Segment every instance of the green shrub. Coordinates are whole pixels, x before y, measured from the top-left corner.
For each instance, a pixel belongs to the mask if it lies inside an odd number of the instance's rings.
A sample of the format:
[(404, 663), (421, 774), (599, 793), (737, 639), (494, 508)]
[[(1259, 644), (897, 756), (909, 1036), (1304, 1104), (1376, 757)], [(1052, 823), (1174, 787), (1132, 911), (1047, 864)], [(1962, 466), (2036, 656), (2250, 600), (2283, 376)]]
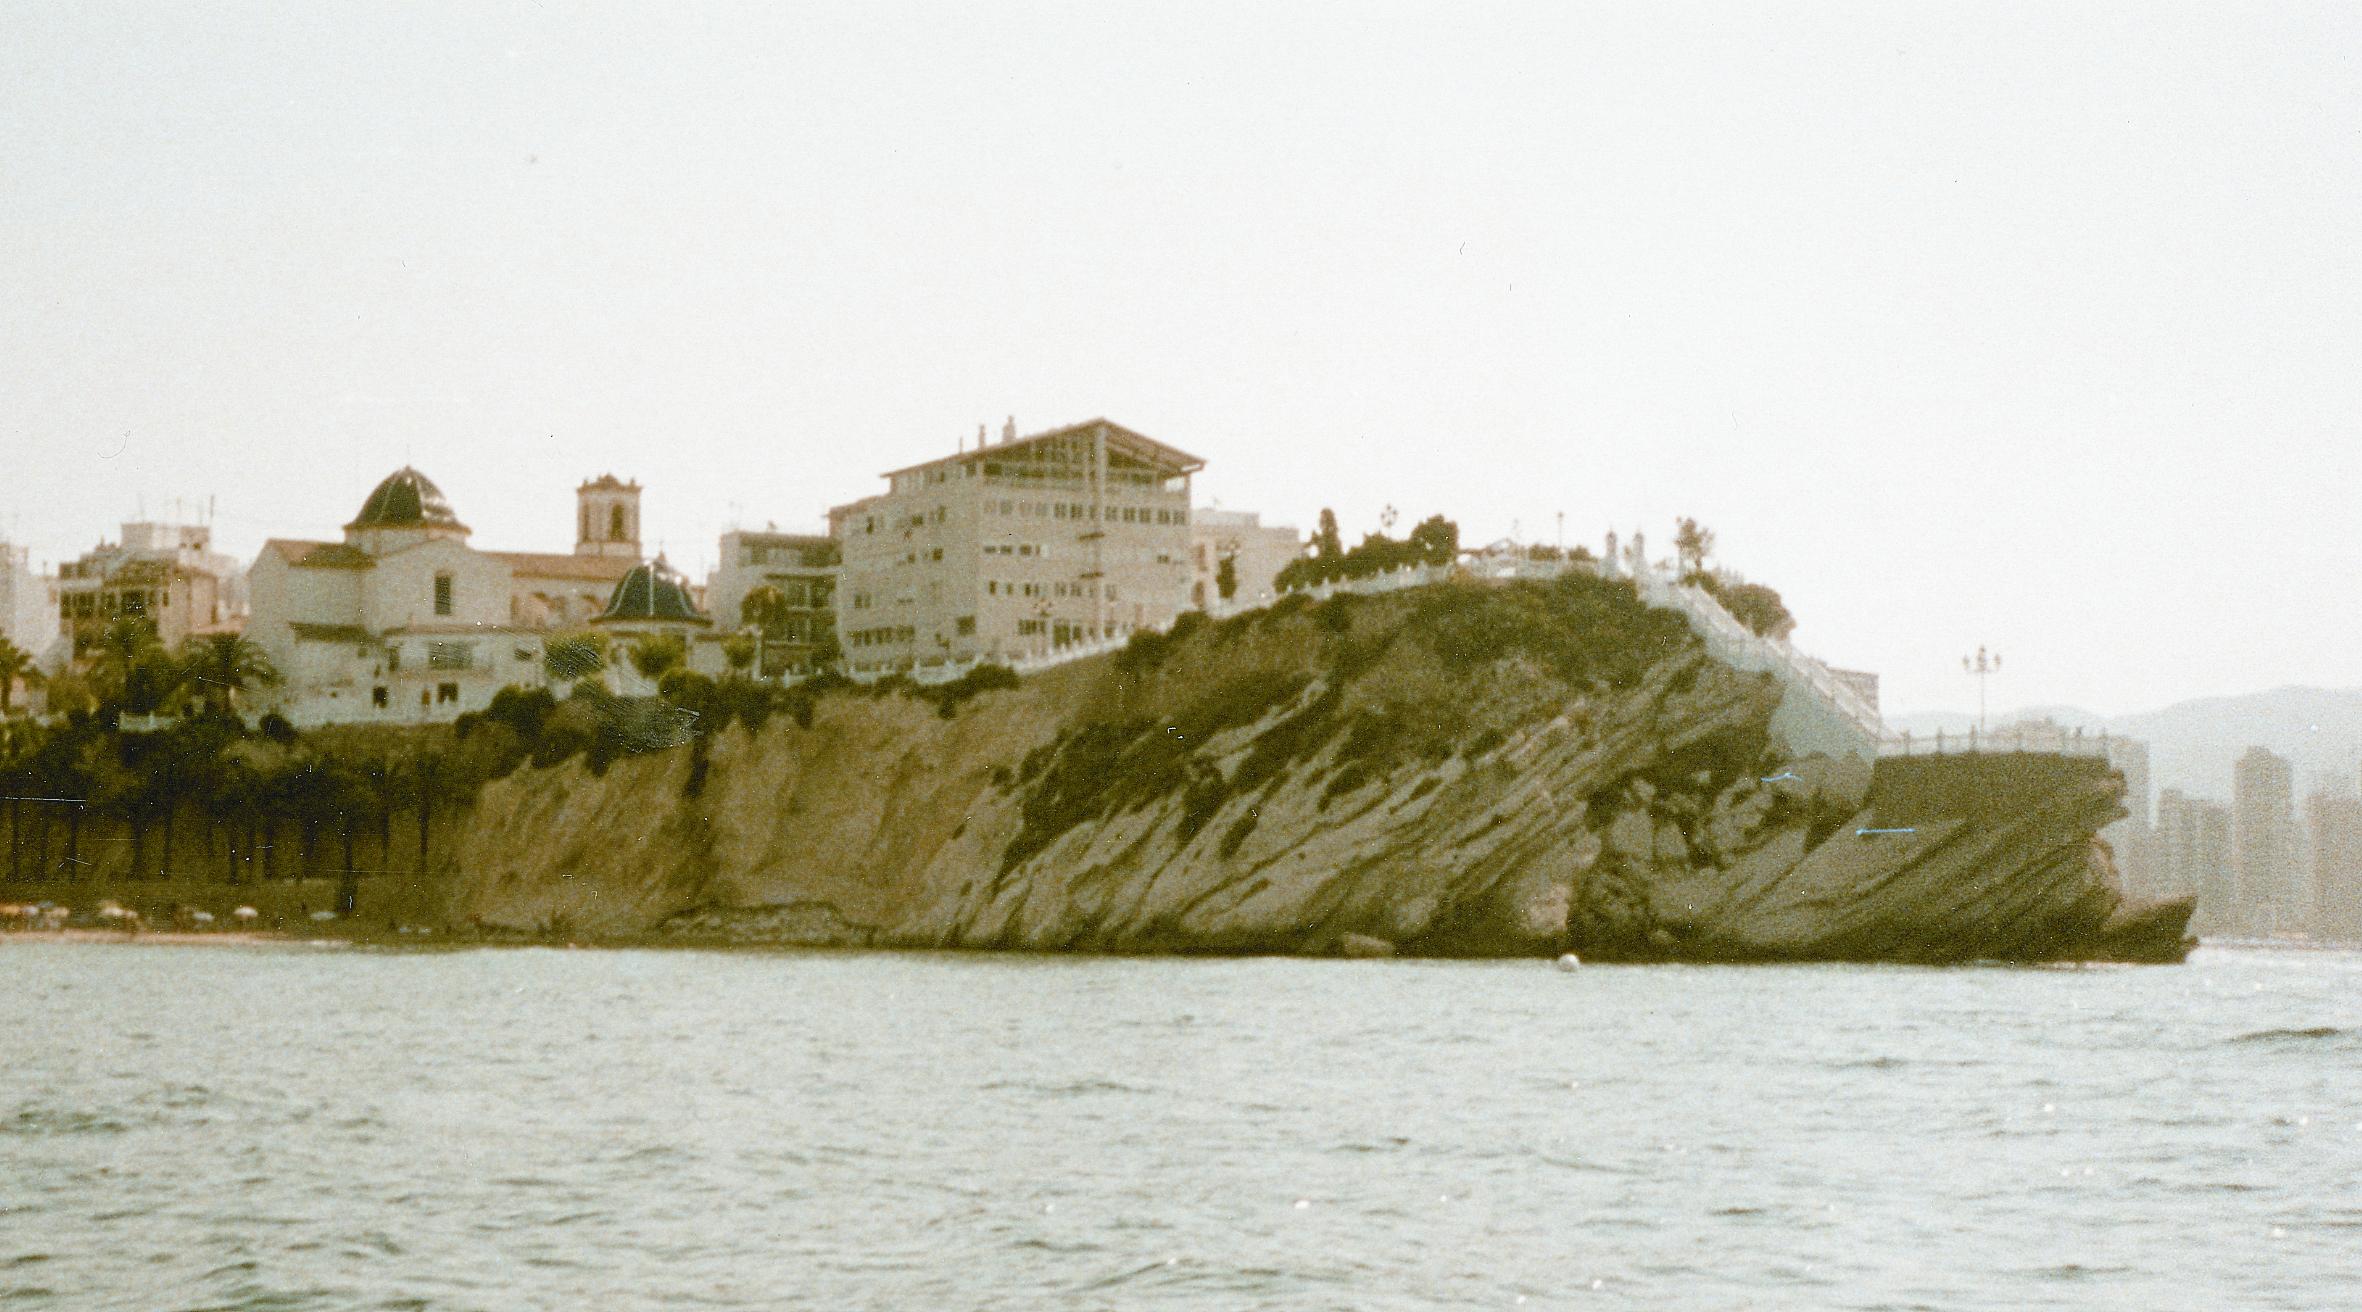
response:
[(1008, 666), (995, 663), (984, 663), (976, 666), (958, 678), (936, 687), (931, 692), (940, 717), (951, 719), (962, 703), (984, 692), (1018, 688), (1021, 683), (1020, 677)]

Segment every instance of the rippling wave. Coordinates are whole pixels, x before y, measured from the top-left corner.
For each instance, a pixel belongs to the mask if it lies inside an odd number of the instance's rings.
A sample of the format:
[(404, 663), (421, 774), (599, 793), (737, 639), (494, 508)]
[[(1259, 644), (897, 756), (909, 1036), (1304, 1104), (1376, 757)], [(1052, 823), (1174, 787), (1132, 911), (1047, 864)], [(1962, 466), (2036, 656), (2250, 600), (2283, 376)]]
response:
[(2351, 1081), (2362, 1025), (2355, 954), (2203, 950), (2184, 968), (2109, 971), (1603, 968), (1563, 974), (1540, 963), (1039, 960), (958, 955), (455, 951), (420, 953), (8, 944), (0, 973), (0, 1307), (14, 1309), (945, 1308), (1716, 1308), (2339, 1307), (2349, 1300), (2362, 1146)]

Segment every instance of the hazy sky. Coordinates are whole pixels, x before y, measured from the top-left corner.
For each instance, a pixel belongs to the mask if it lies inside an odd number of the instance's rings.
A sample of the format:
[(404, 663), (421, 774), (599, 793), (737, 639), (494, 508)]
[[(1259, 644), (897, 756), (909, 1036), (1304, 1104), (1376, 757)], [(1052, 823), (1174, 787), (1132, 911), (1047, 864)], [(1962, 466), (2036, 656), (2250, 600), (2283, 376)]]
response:
[(609, 469), (646, 483), (648, 538), (700, 573), (727, 523), (803, 525), (1012, 412), (1025, 432), (1102, 414), (1207, 458), (1200, 497), (1306, 526), (1330, 504), (1354, 537), (1386, 507), (1453, 514), (1471, 543), (1510, 533), (1596, 544), (1610, 526), (1668, 545), (1675, 515), (1706, 520), (1730, 565), (1785, 592), (1805, 647), (1882, 674), (1890, 711), (1974, 704), (1958, 658), (1984, 641), (2007, 656), (1995, 703), (2073, 702), (2107, 713), (2286, 683), (2361, 684), (2362, 10), (2350, 5), (1304, 6), (127, 5), (12, 3), (0, 20), (0, 530), (54, 561), (175, 498), (217, 497), (220, 540), (249, 557), (266, 535), (333, 537), (380, 476), (409, 460), (441, 483), (484, 547), (565, 550), (577, 481)]

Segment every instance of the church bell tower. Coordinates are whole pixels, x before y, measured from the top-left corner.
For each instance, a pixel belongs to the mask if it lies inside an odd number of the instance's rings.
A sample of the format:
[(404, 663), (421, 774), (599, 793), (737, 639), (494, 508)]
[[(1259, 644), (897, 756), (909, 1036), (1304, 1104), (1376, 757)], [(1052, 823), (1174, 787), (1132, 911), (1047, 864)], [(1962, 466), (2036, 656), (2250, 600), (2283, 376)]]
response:
[(598, 478), (578, 486), (578, 532), (574, 552), (576, 556), (640, 559), (640, 486), (636, 481), (625, 482), (605, 473)]

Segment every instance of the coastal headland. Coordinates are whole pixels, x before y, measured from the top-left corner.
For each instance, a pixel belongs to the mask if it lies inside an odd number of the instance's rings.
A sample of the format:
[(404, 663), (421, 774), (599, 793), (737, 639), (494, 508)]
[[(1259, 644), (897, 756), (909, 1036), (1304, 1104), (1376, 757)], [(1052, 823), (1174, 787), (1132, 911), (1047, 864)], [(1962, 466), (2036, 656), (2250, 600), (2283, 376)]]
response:
[[(2174, 961), (2186, 954), (2190, 903), (2128, 904), (2099, 830), (2122, 814), (2123, 779), (2102, 759), (2024, 753), (1884, 759), (1793, 753), (1775, 729), (1783, 687), (1717, 660), (1674, 612), (1643, 605), (1629, 582), (1573, 573), (1550, 582), (1452, 583), (1394, 593), (1291, 602), (1219, 621), (1196, 616), (1108, 655), (1015, 678), (973, 678), (943, 688), (803, 686), (756, 702), (700, 691), (672, 719), (595, 694), (390, 743), (380, 800), (357, 793), (322, 824), (263, 795), (244, 808), (114, 814), (11, 801), (5, 902), (111, 897), (167, 923), (178, 906), (269, 895), (280, 923), (328, 907), (353, 926), (481, 937), (1142, 953), (1535, 956), (1634, 961)], [(50, 785), (19, 767), (9, 793)]]

